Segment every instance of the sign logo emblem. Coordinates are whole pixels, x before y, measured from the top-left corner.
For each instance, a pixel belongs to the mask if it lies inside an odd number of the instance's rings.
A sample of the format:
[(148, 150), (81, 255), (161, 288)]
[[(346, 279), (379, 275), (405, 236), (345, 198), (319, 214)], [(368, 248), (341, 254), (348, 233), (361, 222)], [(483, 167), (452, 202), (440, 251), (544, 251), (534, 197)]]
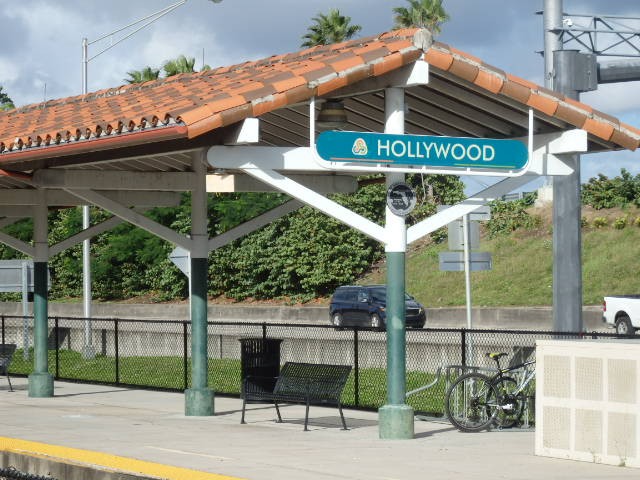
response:
[(407, 215), (415, 208), (417, 199), (415, 193), (411, 187), (405, 183), (399, 182), (391, 185), (387, 191), (387, 205), (392, 212), (397, 215), (403, 217)]
[(354, 155), (363, 156), (367, 155), (368, 151), (368, 148), (366, 143), (364, 139), (362, 138), (358, 138), (353, 142), (352, 152)]

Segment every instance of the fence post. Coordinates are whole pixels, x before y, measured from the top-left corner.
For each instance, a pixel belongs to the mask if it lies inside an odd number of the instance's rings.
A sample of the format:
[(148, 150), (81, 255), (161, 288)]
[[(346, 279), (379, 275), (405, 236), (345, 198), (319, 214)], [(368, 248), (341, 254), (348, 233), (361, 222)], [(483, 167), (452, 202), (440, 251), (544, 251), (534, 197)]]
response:
[(359, 405), (359, 344), (358, 327), (354, 327), (354, 402), (356, 407), (360, 406)]
[(114, 329), (114, 333), (115, 363), (115, 380), (116, 384), (120, 384), (119, 361), (119, 320), (115, 318)]
[(59, 318), (54, 316), (54, 327), (55, 349), (55, 378), (59, 378), (59, 322)]
[(185, 391), (188, 387), (188, 338), (187, 322), (183, 320), (183, 370), (184, 374), (183, 381)]
[(2, 329), (2, 344), (5, 344), (5, 316), (3, 315), (1, 315)]
[(460, 330), (461, 334), (461, 356), (462, 360), (461, 365), (466, 366), (467, 359), (466, 336), (466, 330), (467, 329), (463, 328)]
[(262, 327), (262, 333), (263, 339), (266, 339), (267, 333), (267, 328), (266, 323), (263, 322)]

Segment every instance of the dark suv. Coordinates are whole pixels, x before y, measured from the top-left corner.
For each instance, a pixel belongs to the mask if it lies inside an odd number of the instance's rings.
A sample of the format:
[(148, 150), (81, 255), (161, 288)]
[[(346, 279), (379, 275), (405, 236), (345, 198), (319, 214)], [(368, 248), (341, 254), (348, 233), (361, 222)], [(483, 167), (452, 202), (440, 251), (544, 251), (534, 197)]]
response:
[[(380, 329), (385, 328), (386, 316), (386, 285), (372, 285), (370, 286), (342, 286), (337, 288), (332, 297), (330, 305), (330, 323), (336, 327), (351, 326), (368, 326)], [(406, 326), (421, 328), (425, 325), (426, 315), (424, 307), (409, 295), (405, 294), (405, 309)]]

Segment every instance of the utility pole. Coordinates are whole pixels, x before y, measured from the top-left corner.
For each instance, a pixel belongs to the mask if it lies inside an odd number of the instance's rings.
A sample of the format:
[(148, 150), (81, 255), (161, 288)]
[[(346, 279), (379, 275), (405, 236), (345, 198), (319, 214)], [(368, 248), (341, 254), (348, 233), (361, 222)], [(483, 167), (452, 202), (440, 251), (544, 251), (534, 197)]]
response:
[[(640, 56), (640, 47), (632, 42), (640, 40), (640, 31), (628, 28), (616, 29), (611, 26), (620, 23), (605, 20), (613, 17), (597, 16), (592, 17), (592, 25), (586, 26), (576, 25), (571, 17), (588, 17), (584, 15), (563, 14), (562, 0), (544, 0), (543, 20), (544, 32), (545, 86), (578, 101), (581, 92), (596, 90), (600, 78), (600, 83), (640, 80), (640, 62), (617, 64), (613, 63), (600, 67), (597, 62), (597, 55), (620, 56)], [(565, 163), (573, 168), (572, 175), (555, 177), (553, 183), (553, 312), (554, 330), (576, 332), (583, 331), (582, 310), (582, 271), (580, 154), (562, 155)], [(577, 50), (564, 50), (564, 44), (574, 42), (589, 53), (582, 53)], [(606, 34), (617, 36), (614, 42), (607, 46), (602, 46), (601, 39)], [(630, 54), (614, 50), (623, 44), (631, 50)], [(615, 17), (618, 21), (625, 17)]]

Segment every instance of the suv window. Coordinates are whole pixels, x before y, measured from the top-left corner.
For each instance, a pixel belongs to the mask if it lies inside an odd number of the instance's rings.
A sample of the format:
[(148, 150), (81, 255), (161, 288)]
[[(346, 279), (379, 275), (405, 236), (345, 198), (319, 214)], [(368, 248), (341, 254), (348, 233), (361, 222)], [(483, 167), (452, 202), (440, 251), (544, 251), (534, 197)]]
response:
[(337, 290), (334, 295), (334, 300), (344, 302), (357, 302), (357, 289), (351, 288), (343, 288)]
[(369, 293), (365, 290), (359, 290), (358, 292), (357, 301), (360, 302), (368, 302), (369, 300)]

